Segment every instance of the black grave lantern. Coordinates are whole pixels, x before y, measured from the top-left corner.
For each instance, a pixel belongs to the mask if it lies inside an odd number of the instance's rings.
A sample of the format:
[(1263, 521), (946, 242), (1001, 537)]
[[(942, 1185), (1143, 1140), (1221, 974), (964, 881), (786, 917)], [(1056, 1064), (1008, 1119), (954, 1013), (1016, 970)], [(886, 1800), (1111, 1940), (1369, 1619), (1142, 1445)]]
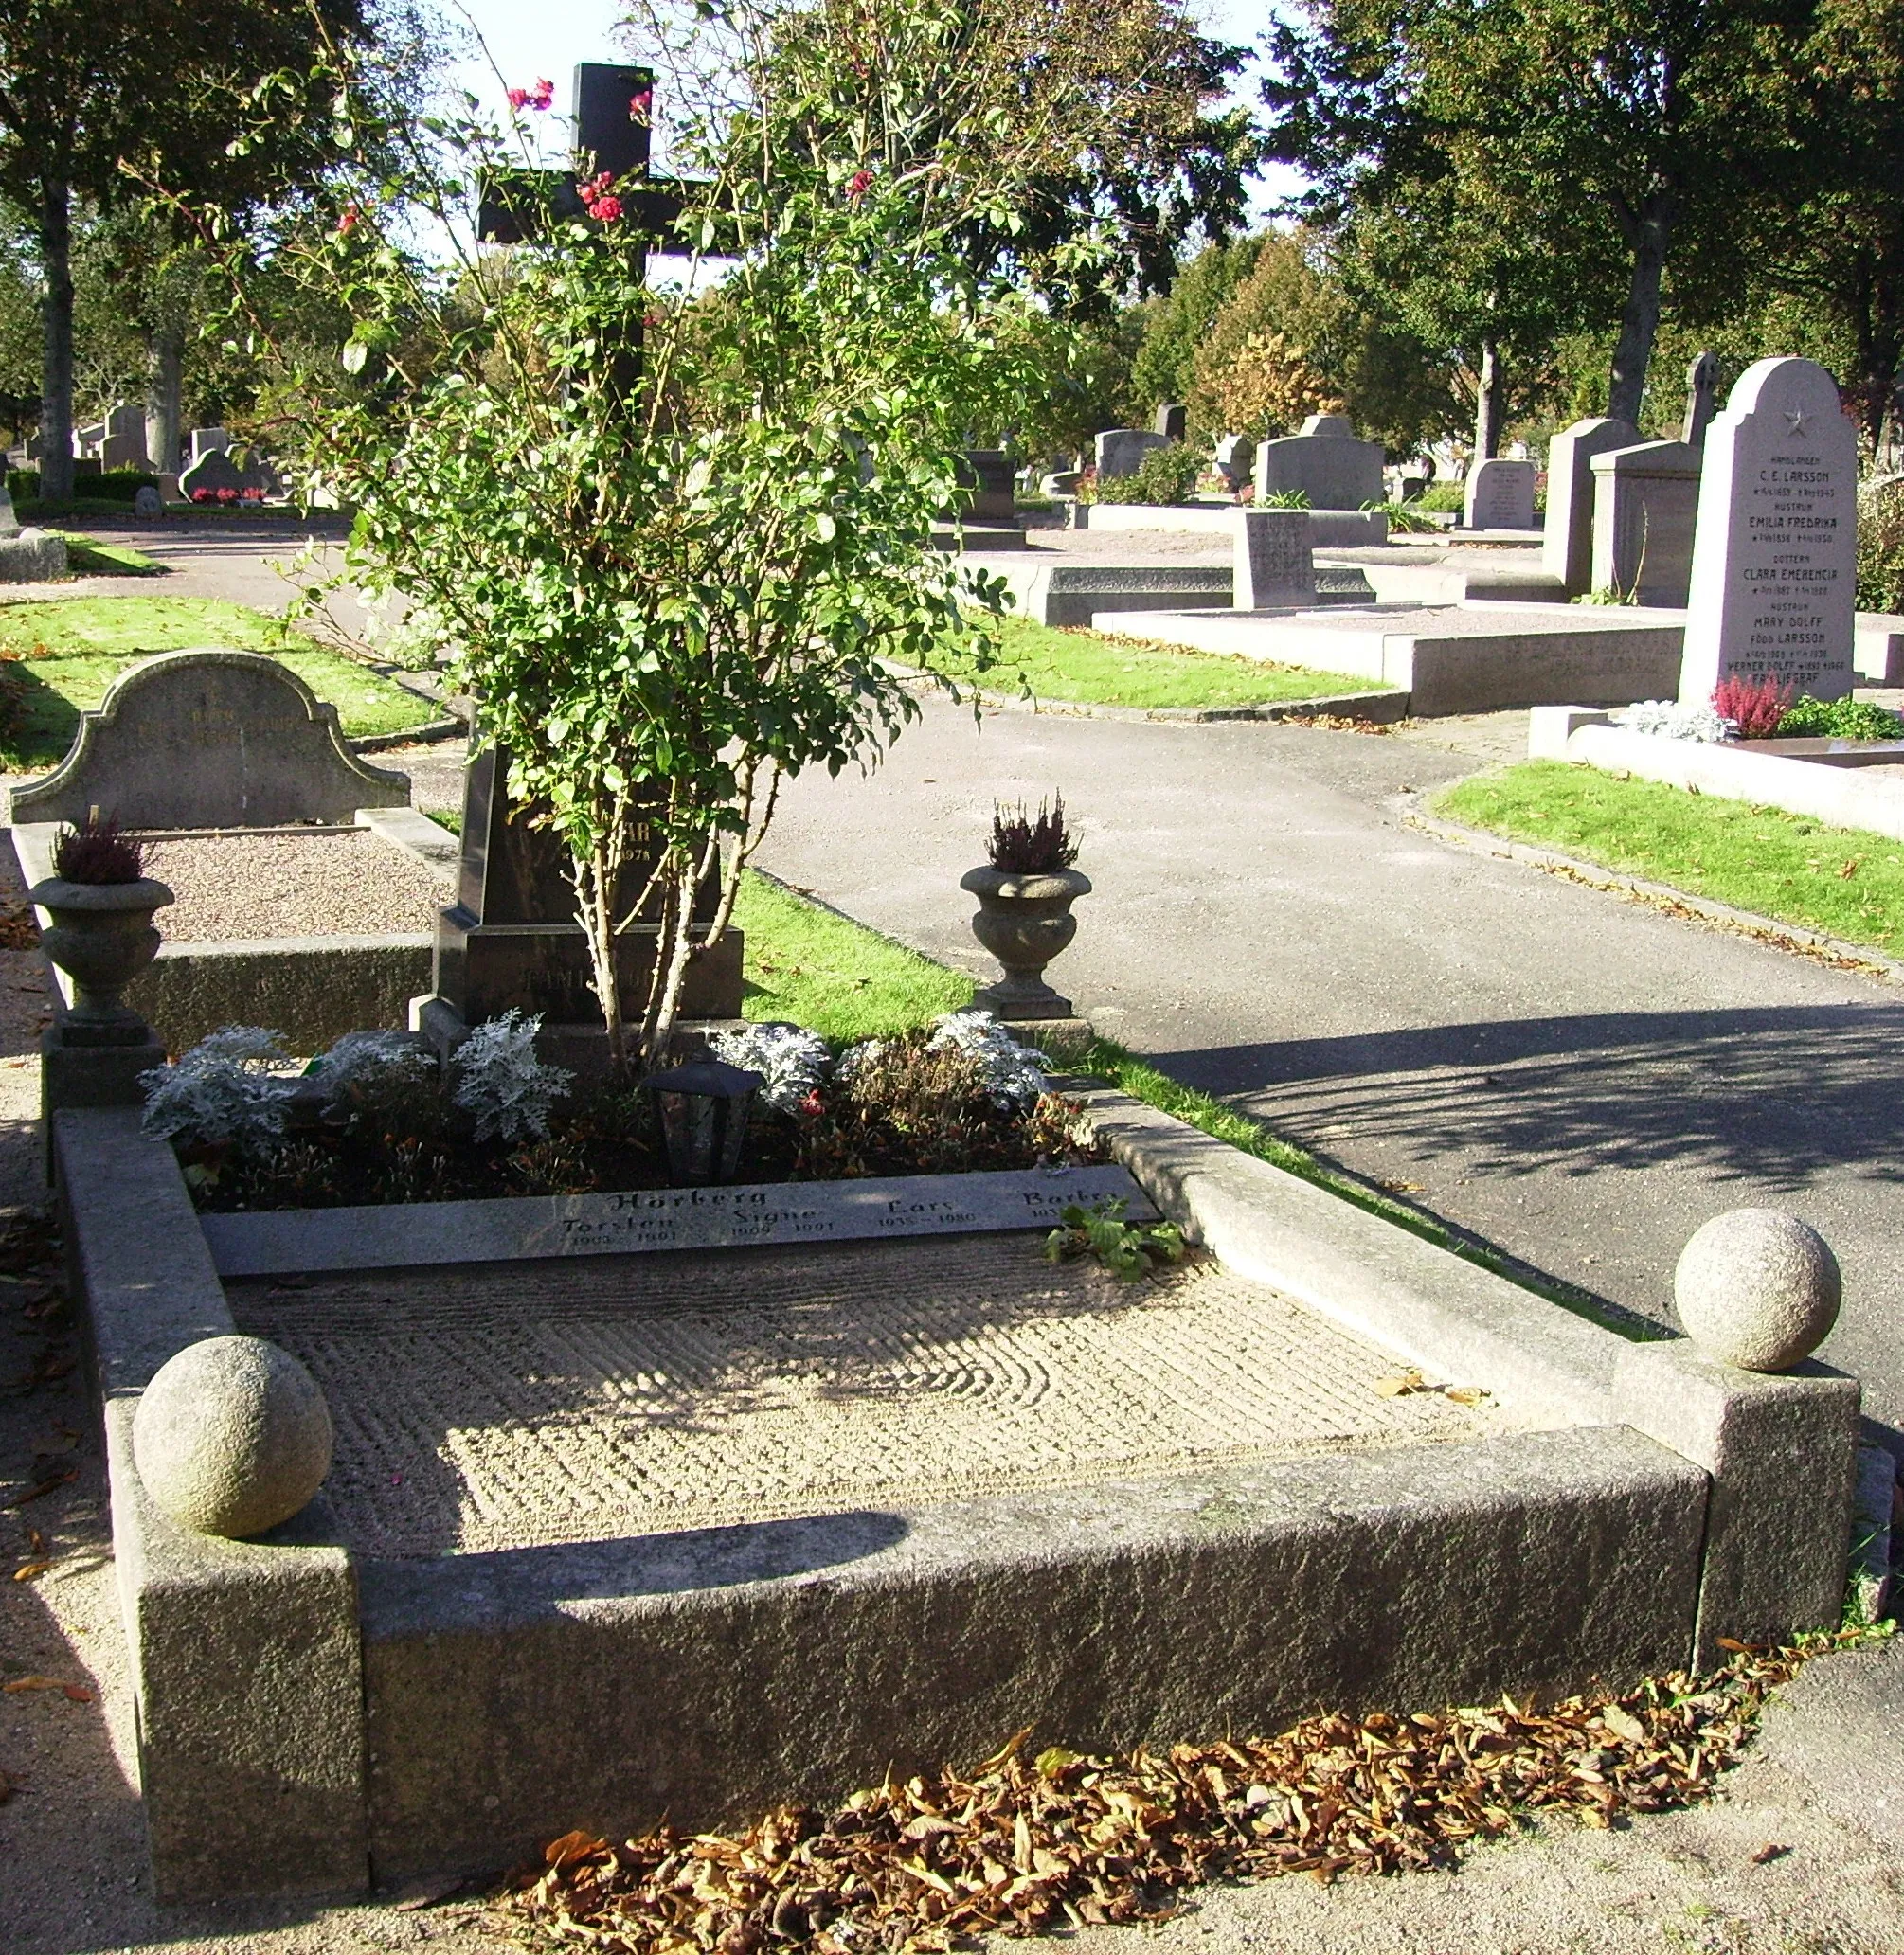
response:
[(652, 1100), (665, 1145), (671, 1182), (677, 1186), (705, 1186), (732, 1182), (738, 1170), (751, 1099), (763, 1081), (763, 1075), (713, 1059), (704, 1059), (648, 1076), (642, 1083)]

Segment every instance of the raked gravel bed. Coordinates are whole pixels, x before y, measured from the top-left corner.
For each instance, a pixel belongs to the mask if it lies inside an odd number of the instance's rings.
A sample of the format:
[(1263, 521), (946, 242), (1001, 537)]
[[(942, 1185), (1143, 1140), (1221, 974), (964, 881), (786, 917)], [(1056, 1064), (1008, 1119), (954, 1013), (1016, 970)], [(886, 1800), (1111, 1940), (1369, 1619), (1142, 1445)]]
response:
[(425, 931), (433, 928), (438, 909), (454, 896), (454, 877), (363, 830), (340, 833), (242, 833), (161, 839), (153, 845), (149, 872), (171, 888), (176, 900), (154, 918), (165, 939), (176, 942)]

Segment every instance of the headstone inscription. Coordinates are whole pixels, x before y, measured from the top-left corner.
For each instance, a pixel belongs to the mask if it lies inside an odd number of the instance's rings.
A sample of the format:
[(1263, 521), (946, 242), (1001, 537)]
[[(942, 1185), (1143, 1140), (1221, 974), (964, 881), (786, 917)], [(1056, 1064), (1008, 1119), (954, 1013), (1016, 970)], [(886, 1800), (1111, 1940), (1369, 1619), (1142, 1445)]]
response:
[(1158, 1210), (1126, 1168), (1111, 1165), (784, 1184), (757, 1184), (430, 1204), (427, 1212), (404, 1206), (220, 1214), (204, 1218), (206, 1234), (218, 1273), (226, 1277), (751, 1247), (1051, 1228), (1068, 1205), (1121, 1200), (1131, 1222), (1156, 1220)]
[(1356, 510), (1382, 500), (1384, 452), (1381, 443), (1358, 440), (1345, 416), (1313, 415), (1305, 419), (1298, 435), (1267, 440), (1259, 445), (1255, 458), (1255, 497), (1263, 504), (1274, 493), (1300, 492), (1307, 496), (1310, 508), (1320, 510)]
[(1604, 417), (1577, 421), (1554, 439), (1549, 452), (1547, 506), (1542, 543), (1543, 572), (1559, 580), (1569, 597), (1587, 594), (1592, 587), (1592, 531), (1595, 489), (1590, 466), (1594, 455), (1639, 442), (1639, 431), (1628, 421)]
[(1110, 429), (1099, 432), (1095, 439), (1095, 467), (1099, 479), (1116, 479), (1133, 475), (1147, 453), (1166, 445), (1164, 438), (1148, 429)]
[(1721, 679), (1732, 674), (1772, 679), (1824, 700), (1843, 696), (1852, 689), (1855, 625), (1857, 437), (1829, 372), (1807, 359), (1770, 357), (1749, 367), (1707, 432), (1679, 695), (1688, 704), (1706, 704)]
[(1313, 558), (1312, 527), (1306, 511), (1240, 509), (1231, 515), (1234, 559), (1232, 592), (1235, 609), (1248, 610), (1308, 607), (1316, 601), (1316, 576)]
[(275, 659), (243, 651), (201, 650), (161, 655), (126, 670), (114, 683), (98, 711), (84, 711), (72, 746), (53, 773), (12, 792), (13, 822), (81, 822), (95, 806), (128, 829), (173, 830), (351, 823), (358, 808), (408, 806), (410, 783), (406, 774), (366, 764), (343, 742), (334, 706), (319, 701), (301, 678)]
[(1702, 457), (1700, 448), (1678, 440), (1637, 444), (1594, 455), (1590, 463), (1594, 484), (1591, 587), (1597, 591), (1616, 591), (1644, 606), (1682, 607), (1687, 603), (1696, 530)]
[(1464, 522), (1469, 529), (1529, 529), (1534, 527), (1536, 465), (1530, 460), (1491, 457), (1477, 462), (1470, 471), (1465, 486)]
[(1183, 442), (1187, 438), (1187, 405), (1180, 404), (1169, 404), (1158, 406), (1154, 419), (1154, 430), (1168, 442)]
[[(590, 1043), (602, 1037), (602, 1016), (590, 984), (591, 967), (560, 836), (510, 799), (507, 753), (493, 745), (478, 753), (466, 769), (458, 901), (440, 913), (433, 963), (433, 993), (412, 1005), (414, 1024), (441, 1050), (455, 1046), (466, 1029), (513, 1008), (545, 1016), (546, 1044), (587, 1065)], [(714, 949), (692, 958), (681, 1003), (686, 1019), (734, 1018), (741, 1016), (743, 936), (730, 925)], [(625, 1010), (638, 1008), (654, 967), (659, 927), (650, 912), (620, 935), (618, 975)], [(630, 903), (638, 895), (654, 864), (638, 848), (623, 877), (621, 898)], [(712, 921), (718, 902), (718, 880), (712, 876), (696, 895), (694, 924)]]

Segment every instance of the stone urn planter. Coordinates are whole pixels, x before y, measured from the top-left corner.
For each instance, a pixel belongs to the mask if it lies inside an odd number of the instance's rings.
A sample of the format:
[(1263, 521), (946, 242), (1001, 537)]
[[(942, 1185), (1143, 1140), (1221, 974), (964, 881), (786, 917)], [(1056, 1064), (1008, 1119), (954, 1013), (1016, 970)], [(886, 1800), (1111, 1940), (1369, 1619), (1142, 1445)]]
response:
[(973, 1004), (1003, 1020), (1064, 1019), (1072, 1016), (1072, 1003), (1043, 981), (1042, 973), (1048, 963), (1069, 946), (1077, 932), (1077, 920), (1070, 912), (1072, 903), (1093, 888), (1087, 876), (1070, 868), (1029, 873), (984, 866), (966, 872), (959, 887), (979, 898), (979, 908), (971, 921), (976, 938), (1005, 968), (1003, 980), (978, 993)]
[(27, 893), (28, 902), (50, 914), (53, 925), (43, 933), (42, 945), (50, 960), (74, 981), (74, 998), (63, 1030), (68, 1045), (141, 1045), (150, 1035), (142, 1017), (121, 1000), (124, 988), (153, 960), (162, 940), (152, 920), (155, 910), (175, 901), (171, 888), (152, 877), (115, 883), (81, 883), (54, 876), (36, 884)]

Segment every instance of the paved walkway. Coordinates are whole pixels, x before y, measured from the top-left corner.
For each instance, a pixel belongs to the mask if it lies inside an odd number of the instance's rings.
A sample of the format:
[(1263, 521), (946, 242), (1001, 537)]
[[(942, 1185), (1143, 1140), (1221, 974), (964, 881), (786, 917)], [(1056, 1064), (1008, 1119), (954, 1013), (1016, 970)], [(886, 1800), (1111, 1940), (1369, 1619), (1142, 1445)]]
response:
[(1714, 1212), (1756, 1202), (1791, 1208), (1825, 1232), (1847, 1271), (1847, 1307), (1824, 1355), (1865, 1377), (1869, 1409), (1895, 1432), (1904, 1425), (1904, 1322), (1894, 1246), (1904, 1113), (1895, 1078), (1904, 1042), (1904, 996), (1895, 990), (1440, 841), (1404, 825), (1398, 800), (1511, 755), (1524, 737), (1524, 714), (1426, 726), (1402, 738), (1257, 725), (1172, 726), (964, 709), (934, 700), (877, 772), (792, 782), (762, 865), (942, 959), (979, 973), (991, 969), (970, 935), (958, 876), (980, 857), (994, 800), (1064, 792), (1094, 886), (1075, 945), (1051, 974), (1104, 1029), (1188, 1082), (1236, 1098), (1290, 1138), (1613, 1301), (1668, 1319), (1672, 1266), (1688, 1234)]

